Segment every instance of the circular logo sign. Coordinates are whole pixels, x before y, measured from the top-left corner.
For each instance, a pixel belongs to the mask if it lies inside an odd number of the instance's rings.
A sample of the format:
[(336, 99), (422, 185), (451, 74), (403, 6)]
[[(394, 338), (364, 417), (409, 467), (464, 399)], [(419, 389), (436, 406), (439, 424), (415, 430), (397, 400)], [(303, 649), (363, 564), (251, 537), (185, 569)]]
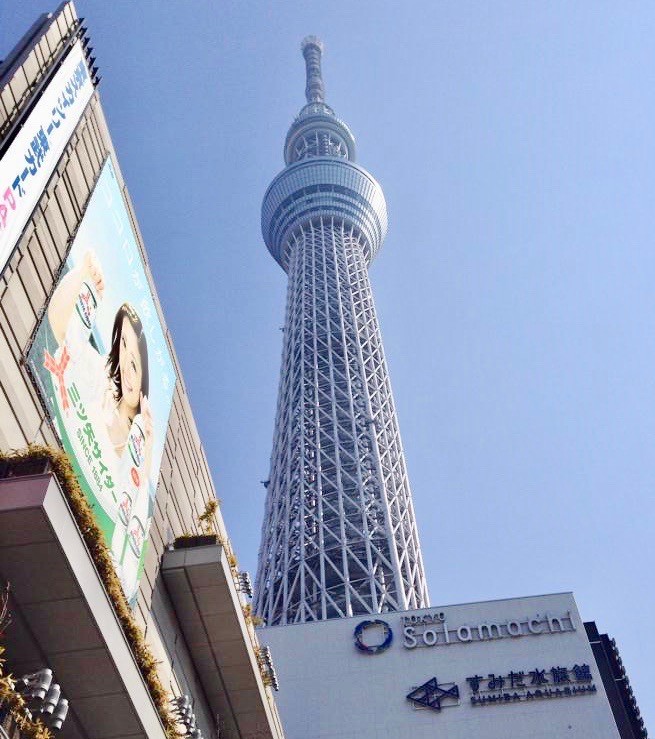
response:
[[(366, 653), (375, 654), (386, 650), (391, 645), (393, 638), (393, 633), (391, 628), (385, 621), (376, 619), (364, 621), (357, 625), (354, 631), (354, 638), (356, 648)], [(363, 637), (364, 631), (374, 627), (382, 627), (383, 639), (379, 644), (371, 645), (364, 643)]]

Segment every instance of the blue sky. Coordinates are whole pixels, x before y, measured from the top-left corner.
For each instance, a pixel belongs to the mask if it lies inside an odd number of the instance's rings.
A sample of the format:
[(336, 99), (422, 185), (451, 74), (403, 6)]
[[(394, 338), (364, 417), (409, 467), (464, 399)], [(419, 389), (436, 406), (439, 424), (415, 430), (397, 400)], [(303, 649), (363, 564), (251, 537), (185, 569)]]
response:
[[(304, 102), (304, 70), (299, 43), (310, 32), (323, 38), (327, 100), (356, 133), (359, 160), (384, 186), (390, 214), (389, 236), (370, 270), (407, 457), (433, 605), (573, 589), (582, 615), (616, 638), (648, 727), (655, 727), (655, 704), (648, 687), (655, 655), (648, 619), (655, 607), (652, 570), (655, 419), (655, 273), (653, 187), (655, 96), (652, 40), (655, 34), (655, 4), (598, 2), (302, 2), (80, 2), (77, 11), (88, 20), (102, 76), (101, 97), (136, 212), (228, 525), (242, 564), (254, 574), (276, 400), (286, 277), (263, 246), (259, 225), (260, 198), (281, 166), (285, 130)], [(55, 6), (36, 0), (0, 4), (0, 53), (8, 50), (38, 14)]]

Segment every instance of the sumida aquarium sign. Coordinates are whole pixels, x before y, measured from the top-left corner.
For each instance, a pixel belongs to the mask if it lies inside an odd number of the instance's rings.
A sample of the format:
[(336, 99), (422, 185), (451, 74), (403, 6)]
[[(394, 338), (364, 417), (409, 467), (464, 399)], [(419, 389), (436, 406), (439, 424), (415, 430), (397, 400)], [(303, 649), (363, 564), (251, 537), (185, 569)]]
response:
[(571, 666), (554, 665), (549, 667), (537, 666), (530, 669), (517, 669), (499, 673), (494, 672), (481, 675), (476, 673), (465, 678), (465, 684), (469, 694), (464, 696), (457, 682), (439, 683), (435, 675), (421, 685), (412, 687), (411, 692), (405, 696), (416, 708), (427, 708), (439, 712), (444, 708), (459, 705), (462, 698), (467, 698), (471, 705), (477, 707), (522, 703), (535, 701), (577, 697), (597, 693), (597, 688), (589, 665), (576, 663)]

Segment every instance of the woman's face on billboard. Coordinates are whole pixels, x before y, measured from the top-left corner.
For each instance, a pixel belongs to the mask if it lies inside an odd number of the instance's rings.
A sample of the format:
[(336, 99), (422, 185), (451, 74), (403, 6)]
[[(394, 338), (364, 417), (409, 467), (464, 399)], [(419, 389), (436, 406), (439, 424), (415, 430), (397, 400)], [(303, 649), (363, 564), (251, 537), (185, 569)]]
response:
[(127, 317), (123, 317), (119, 355), (119, 366), (122, 396), (122, 401), (131, 409), (136, 411), (139, 407), (142, 382), (142, 368), (137, 336), (131, 323)]

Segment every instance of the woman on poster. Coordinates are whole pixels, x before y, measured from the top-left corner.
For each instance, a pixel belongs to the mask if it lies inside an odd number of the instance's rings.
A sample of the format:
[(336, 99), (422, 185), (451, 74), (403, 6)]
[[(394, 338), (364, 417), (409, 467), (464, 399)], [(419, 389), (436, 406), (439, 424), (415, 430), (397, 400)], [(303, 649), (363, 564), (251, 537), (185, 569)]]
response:
[[(81, 446), (82, 458), (87, 458), (89, 475), (94, 481), (98, 500), (114, 525), (110, 541), (111, 553), (128, 596), (132, 581), (136, 582), (140, 556), (147, 533), (147, 522), (150, 516), (150, 477), (153, 443), (153, 414), (148, 400), (149, 382), (148, 346), (141, 319), (132, 305), (122, 302), (114, 317), (109, 351), (105, 357), (97, 348), (99, 342), (92, 335), (98, 306), (105, 294), (105, 281), (102, 267), (95, 253), (90, 250), (85, 252), (80, 266), (72, 269), (63, 277), (53, 293), (47, 312), (48, 322), (57, 348), (54, 360), (46, 350), (45, 365), (59, 379), (59, 402), (69, 438), (72, 443)], [(77, 405), (70, 409), (69, 398)]]

